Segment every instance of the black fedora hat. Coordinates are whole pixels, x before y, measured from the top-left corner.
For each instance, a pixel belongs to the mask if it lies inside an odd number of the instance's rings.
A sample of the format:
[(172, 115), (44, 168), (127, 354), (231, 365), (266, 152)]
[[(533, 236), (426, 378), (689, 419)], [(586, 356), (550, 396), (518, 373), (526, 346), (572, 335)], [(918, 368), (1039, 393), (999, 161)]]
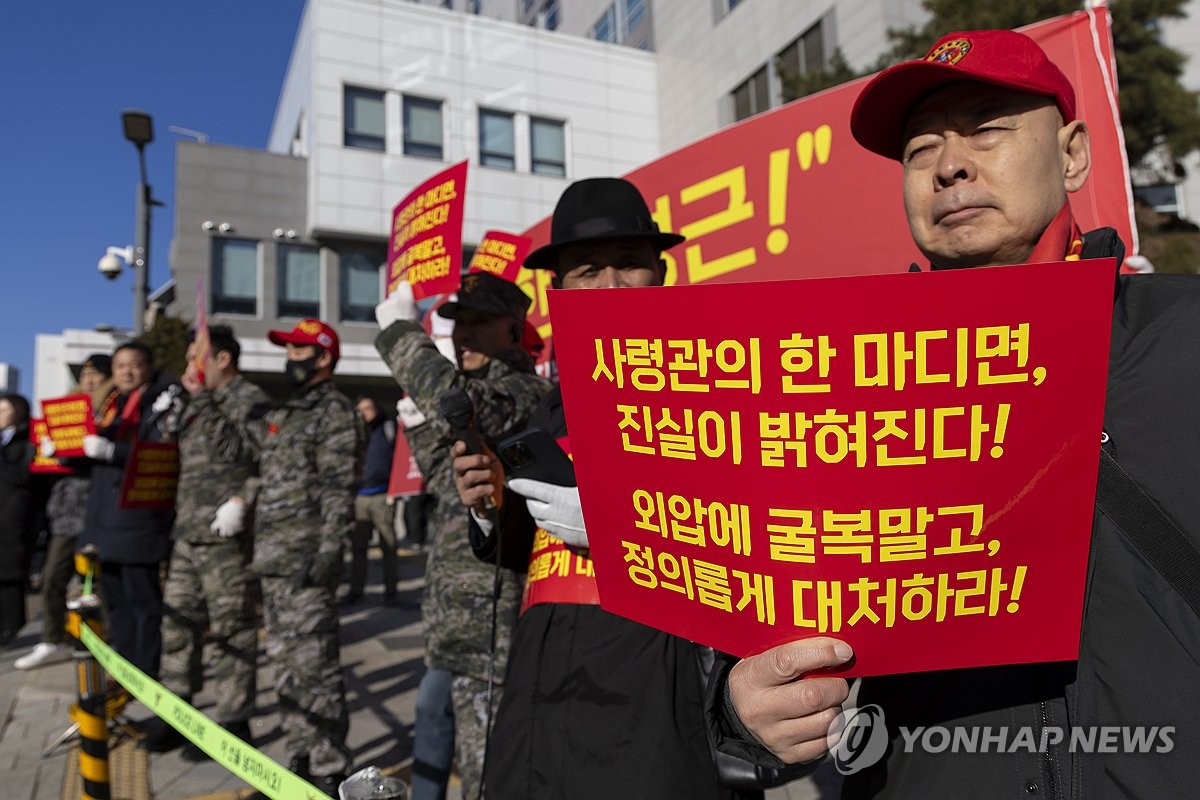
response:
[(685, 237), (672, 233), (662, 233), (652, 218), (647, 205), (639, 190), (631, 182), (618, 178), (588, 178), (576, 182), (567, 187), (558, 201), (552, 218), (550, 243), (530, 253), (525, 260), (526, 268), (557, 269), (557, 256), (563, 248), (576, 244), (614, 239), (646, 239), (661, 252), (684, 241)]
[(437, 313), (444, 318), (455, 319), (462, 309), (470, 309), (524, 320), (531, 299), (520, 287), (509, 281), (487, 272), (480, 271), (467, 274), (463, 279), (461, 287), (457, 293), (457, 299), (446, 302), (437, 308)]

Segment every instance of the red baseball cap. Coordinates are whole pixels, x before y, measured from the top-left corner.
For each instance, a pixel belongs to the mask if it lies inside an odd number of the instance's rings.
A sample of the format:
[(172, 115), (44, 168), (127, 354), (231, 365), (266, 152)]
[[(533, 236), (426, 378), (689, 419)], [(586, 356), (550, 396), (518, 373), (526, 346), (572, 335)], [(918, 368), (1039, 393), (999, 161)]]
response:
[(851, 113), (850, 125), (853, 136), (865, 149), (894, 160), (901, 160), (904, 126), (912, 109), (921, 98), (944, 84), (959, 81), (976, 81), (1053, 98), (1066, 121), (1075, 120), (1075, 94), (1072, 85), (1060, 69), (1052, 63), (1040, 46), (1025, 34), (1008, 30), (982, 30), (950, 33), (942, 37), (923, 58), (895, 65), (875, 75), (858, 97)]
[(292, 331), (288, 332), (275, 330), (269, 331), (268, 338), (271, 343), (281, 346), (291, 344), (300, 346), (311, 345), (320, 346), (330, 353), (336, 362), (340, 357), (340, 347), (339, 338), (335, 330), (329, 325), (319, 320), (313, 319), (304, 319), (299, 322)]

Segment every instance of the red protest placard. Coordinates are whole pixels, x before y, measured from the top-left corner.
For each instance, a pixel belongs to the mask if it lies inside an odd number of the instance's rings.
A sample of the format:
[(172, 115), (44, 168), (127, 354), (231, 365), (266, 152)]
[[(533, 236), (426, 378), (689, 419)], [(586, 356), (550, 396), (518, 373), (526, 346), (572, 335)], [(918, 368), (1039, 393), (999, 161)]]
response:
[(391, 237), (389, 241), (387, 294), (393, 291), (406, 278), (412, 285), (415, 299), (419, 300), (432, 295), (456, 291), (461, 279), (463, 217), (466, 195), (467, 161), (463, 161), (431, 177), (415, 189), (393, 208)]
[(43, 399), (41, 403), (48, 434), (54, 442), (56, 456), (71, 457), (84, 455), (83, 446), (84, 436), (96, 432), (90, 396), (86, 394), (78, 394), (52, 399)]
[(525, 259), (531, 249), (532, 239), (526, 236), (493, 230), (486, 232), (474, 254), (468, 267), (468, 273), (482, 271), (488, 272), (514, 283)]
[[(848, 117), (867, 78), (814, 94), (725, 128), (647, 164), (624, 176), (640, 188), (660, 229), (686, 235), (687, 241), (664, 254), (667, 284), (725, 283), (904, 272), (912, 261), (926, 263), (912, 243), (901, 200), (901, 165), (862, 149), (850, 134)], [(1127, 166), (1122, 142), (1107, 8), (1099, 7), (1048, 20), (1022, 29), (1045, 49), (1075, 87), (1078, 116), (1087, 122), (1091, 141), (1091, 176), (1081, 191), (1072, 196), (1072, 212), (1084, 231), (1103, 225), (1114, 227), (1133, 255), (1137, 248)], [(521, 270), (518, 283), (535, 299), (528, 317), (547, 341), (552, 336), (547, 300), (552, 274), (549, 270)], [(538, 247), (548, 242), (550, 226), (548, 217), (525, 231)]]
[(424, 492), (424, 481), (407, 440), (403, 433), (403, 424), (397, 421), (397, 432), (387, 493), (390, 498), (414, 496)]
[(43, 438), (49, 435), (48, 428), (44, 419), (40, 418), (30, 418), (30, 440), (36, 448), (34, 458), (29, 470), (34, 473), (51, 474), (72, 474), (74, 470), (65, 466), (55, 457), (47, 458), (42, 455), (40, 445)]
[(131, 450), (125, 468), (118, 498), (118, 507), (124, 509), (168, 509), (174, 507), (180, 471), (178, 445), (173, 443), (136, 441)]
[(615, 613), (743, 657), (799, 637), (826, 634), (848, 640), (858, 656), (846, 674), (865, 675), (1076, 658), (1097, 471), (1115, 264), (1108, 260), (912, 274), (739, 285), (553, 292), (552, 297), (562, 390), (601, 603)]

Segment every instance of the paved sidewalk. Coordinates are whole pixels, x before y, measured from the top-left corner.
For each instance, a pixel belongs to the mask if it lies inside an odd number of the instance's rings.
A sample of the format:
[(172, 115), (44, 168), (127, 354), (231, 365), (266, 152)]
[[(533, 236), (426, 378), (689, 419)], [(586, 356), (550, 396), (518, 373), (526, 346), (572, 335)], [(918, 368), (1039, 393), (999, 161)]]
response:
[[(367, 596), (356, 605), (343, 609), (341, 617), (342, 662), (351, 714), (349, 741), (356, 767), (375, 765), (387, 772), (405, 772), (411, 763), (412, 729), (417, 686), (423, 671), (423, 650), (418, 605), (423, 579), (423, 558), (400, 559), (400, 597), (403, 609), (383, 606), (376, 554), (373, 550)], [(45, 759), (42, 751), (69, 726), (68, 709), (76, 694), (74, 671), (69, 661), (24, 672), (13, 667), (13, 662), (40, 640), (39, 599), (30, 596), (31, 622), (9, 648), (0, 651), (0, 775), (5, 779), (1, 795), (7, 800), (60, 800), (72, 745), (60, 746)], [(150, 796), (158, 800), (233, 800), (251, 793), (246, 784), (215, 763), (192, 764), (181, 759), (177, 752), (150, 756)], [(252, 728), (257, 746), (269, 756), (283, 763), (283, 745), (269, 669), (259, 671), (257, 708)], [(827, 785), (824, 793), (811, 780), (768, 792), (766, 800), (813, 800), (836, 797), (836, 790)], [(199, 709), (211, 714), (214, 704), (209, 681), (195, 700)], [(146, 718), (150, 712), (135, 702), (127, 712), (134, 719)], [(450, 788), (449, 800), (461, 800), (456, 779)], [(114, 800), (139, 794), (114, 791)]]

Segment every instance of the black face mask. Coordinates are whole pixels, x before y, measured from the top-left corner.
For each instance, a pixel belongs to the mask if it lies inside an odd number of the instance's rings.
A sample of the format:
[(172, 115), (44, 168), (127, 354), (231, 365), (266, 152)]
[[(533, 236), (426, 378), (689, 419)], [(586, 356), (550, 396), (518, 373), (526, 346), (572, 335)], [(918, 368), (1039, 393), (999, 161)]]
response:
[(295, 387), (300, 388), (304, 387), (311, 379), (317, 370), (316, 367), (317, 356), (315, 355), (305, 359), (294, 360), (288, 359), (285, 366), (285, 374), (288, 379)]

